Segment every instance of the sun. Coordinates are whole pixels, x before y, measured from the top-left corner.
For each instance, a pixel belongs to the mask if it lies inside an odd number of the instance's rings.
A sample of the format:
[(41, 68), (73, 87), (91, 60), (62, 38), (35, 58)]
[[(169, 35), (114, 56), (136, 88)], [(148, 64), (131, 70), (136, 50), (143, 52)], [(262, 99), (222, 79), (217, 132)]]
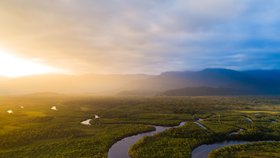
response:
[(12, 54), (7, 51), (3, 50), (0, 50), (0, 76), (10, 77), (13, 78), (23, 76), (33, 75), (40, 74), (57, 72), (58, 70), (50, 66), (45, 65), (35, 61), (31, 59), (22, 58)]

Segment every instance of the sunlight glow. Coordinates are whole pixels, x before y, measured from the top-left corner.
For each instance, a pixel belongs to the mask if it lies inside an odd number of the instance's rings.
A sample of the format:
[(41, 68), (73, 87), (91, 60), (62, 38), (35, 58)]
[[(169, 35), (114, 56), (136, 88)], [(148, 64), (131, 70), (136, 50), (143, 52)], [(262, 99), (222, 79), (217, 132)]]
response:
[(0, 50), (0, 76), (11, 77), (16, 77), (32, 75), (38, 74), (49, 73), (57, 72), (58, 70), (52, 67), (45, 65), (39, 63), (34, 61), (35, 60), (30, 60), (18, 57), (6, 51), (2, 50)]

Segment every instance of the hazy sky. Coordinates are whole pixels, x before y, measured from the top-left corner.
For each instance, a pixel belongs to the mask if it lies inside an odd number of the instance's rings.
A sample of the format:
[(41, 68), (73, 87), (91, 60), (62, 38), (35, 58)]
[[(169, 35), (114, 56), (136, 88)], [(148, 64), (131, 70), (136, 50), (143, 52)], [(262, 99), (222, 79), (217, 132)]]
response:
[(53, 67), (80, 73), (157, 73), (172, 70), (196, 70), (211, 67), (220, 67), (236, 69), (267, 69), (280, 68), (280, 0), (151, 0), (23, 0), (0, 0), (0, 48), (21, 57), (37, 61)]

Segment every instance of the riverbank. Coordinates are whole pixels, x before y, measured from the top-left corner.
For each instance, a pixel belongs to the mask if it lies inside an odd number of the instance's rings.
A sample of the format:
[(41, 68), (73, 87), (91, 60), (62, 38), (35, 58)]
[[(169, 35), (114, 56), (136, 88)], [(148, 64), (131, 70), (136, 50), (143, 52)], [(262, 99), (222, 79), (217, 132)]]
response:
[(108, 154), (108, 158), (130, 158), (129, 154), (129, 150), (133, 144), (147, 136), (154, 136), (154, 135), (162, 132), (172, 128), (175, 128), (183, 126), (185, 123), (186, 122), (181, 122), (179, 125), (171, 127), (157, 126), (151, 126), (156, 130), (151, 131), (143, 132), (136, 135), (126, 137), (118, 141), (114, 144), (113, 144), (109, 150)]

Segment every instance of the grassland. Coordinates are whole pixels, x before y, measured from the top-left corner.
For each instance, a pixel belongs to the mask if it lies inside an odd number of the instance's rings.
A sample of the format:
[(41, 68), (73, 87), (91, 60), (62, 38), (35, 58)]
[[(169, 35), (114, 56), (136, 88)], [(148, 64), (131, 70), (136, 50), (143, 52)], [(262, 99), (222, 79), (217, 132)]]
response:
[[(150, 125), (160, 125), (167, 126), (176, 125), (182, 121), (187, 121), (186, 125), (177, 129), (172, 129), (155, 136), (146, 138), (137, 143), (130, 151), (132, 157), (185, 157), (190, 156), (191, 150), (198, 145), (204, 143), (208, 143), (225, 139), (253, 139), (251, 140), (280, 139), (280, 124), (270, 122), (280, 120), (278, 113), (280, 109), (280, 98), (276, 97), (102, 97), (80, 96), (48, 95), (29, 95), (26, 96), (0, 97), (0, 157), (6, 158), (9, 157), (40, 157), (44, 158), (67, 157), (86, 157), (105, 158), (110, 147), (113, 143), (126, 136), (135, 134), (140, 132), (154, 130)], [(92, 126), (81, 125), (80, 122), (93, 117), (96, 113), (102, 118), (92, 121)], [(205, 130), (193, 123), (198, 118), (204, 118), (202, 123), (209, 129)], [(230, 133), (241, 128), (246, 129), (239, 135), (228, 136)], [(51, 106), (55, 106), (59, 109), (57, 111), (51, 110)], [(250, 117), (253, 121), (253, 123), (248, 122), (245, 117)], [(12, 110), (13, 114), (8, 114), (6, 110)], [(261, 111), (273, 111), (273, 113), (266, 113)]]

